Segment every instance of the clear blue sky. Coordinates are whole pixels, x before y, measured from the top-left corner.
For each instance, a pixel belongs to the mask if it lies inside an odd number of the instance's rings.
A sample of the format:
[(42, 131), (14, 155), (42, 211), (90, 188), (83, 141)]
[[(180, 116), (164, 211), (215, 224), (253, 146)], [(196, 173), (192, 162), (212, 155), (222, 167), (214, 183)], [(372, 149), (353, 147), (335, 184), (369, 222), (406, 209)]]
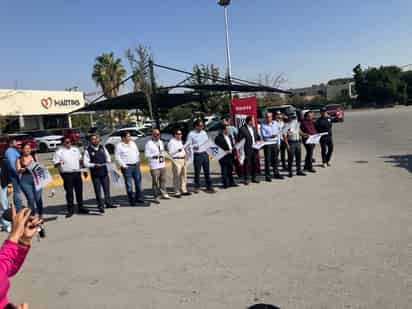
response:
[[(43, 0), (39, 1), (1, 0), (0, 5), (0, 88), (14, 88), (16, 84), (21, 89), (61, 89), (77, 85), (84, 91), (93, 91), (97, 89), (90, 76), (95, 56), (103, 52), (114, 51), (117, 56), (124, 57), (124, 49), (142, 44), (152, 47), (157, 63), (176, 66), (190, 71), (194, 63), (213, 63), (225, 68), (223, 11), (214, 0), (148, 0), (119, 0), (115, 1), (95, 0)], [(234, 76), (247, 79), (257, 79), (259, 74), (284, 72), (289, 82), (283, 87), (299, 87), (350, 75), (353, 67), (359, 63), (366, 65), (394, 64), (399, 65), (412, 63), (412, 0), (357, 0), (333, 1), (319, 0), (313, 1), (299, 0), (280, 1), (272, 0), (233, 0), (230, 9), (230, 17), (233, 69)], [(180, 76), (157, 71), (161, 83), (168, 84), (177, 81)]]

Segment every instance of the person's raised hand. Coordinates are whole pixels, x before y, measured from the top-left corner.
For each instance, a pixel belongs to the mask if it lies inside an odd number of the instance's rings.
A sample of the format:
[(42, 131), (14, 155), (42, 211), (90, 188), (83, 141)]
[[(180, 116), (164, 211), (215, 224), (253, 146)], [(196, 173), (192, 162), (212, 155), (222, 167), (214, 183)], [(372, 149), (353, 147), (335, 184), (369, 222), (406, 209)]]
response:
[(32, 241), (32, 239), (37, 232), (39, 227), (40, 227), (43, 222), (42, 221), (38, 216), (32, 216), (28, 222), (26, 224), (23, 235), (19, 238), (19, 243), (26, 246), (30, 246)]
[(17, 213), (15, 208), (14, 205), (11, 206), (12, 210), (12, 230), (8, 238), (8, 240), (9, 240), (13, 242), (18, 243), (21, 237), (24, 235), (25, 227), (28, 221), (30, 216), (31, 210), (27, 208), (23, 208)]
[(29, 309), (29, 305), (26, 303), (18, 305), (17, 304), (16, 309)]

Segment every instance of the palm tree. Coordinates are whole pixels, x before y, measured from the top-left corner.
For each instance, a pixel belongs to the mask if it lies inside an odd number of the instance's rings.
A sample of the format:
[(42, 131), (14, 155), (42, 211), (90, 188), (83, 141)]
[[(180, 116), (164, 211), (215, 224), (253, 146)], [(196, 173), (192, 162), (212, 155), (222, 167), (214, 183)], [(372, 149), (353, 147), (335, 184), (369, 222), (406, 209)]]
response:
[(96, 58), (95, 63), (93, 67), (92, 77), (96, 84), (101, 87), (104, 94), (106, 98), (112, 98), (117, 96), (119, 92), (120, 88), (120, 82), (124, 79), (126, 75), (126, 71), (122, 63), (120, 58), (114, 58), (113, 52), (108, 53), (104, 53)]
[[(120, 84), (126, 75), (126, 71), (122, 63), (120, 58), (114, 58), (113, 52), (108, 53), (104, 53), (96, 58), (95, 63), (93, 67), (92, 78), (96, 83), (102, 89), (103, 93), (106, 98), (113, 98), (117, 96), (119, 92), (120, 88)], [(111, 126), (113, 127), (114, 114), (112, 109), (109, 114)]]

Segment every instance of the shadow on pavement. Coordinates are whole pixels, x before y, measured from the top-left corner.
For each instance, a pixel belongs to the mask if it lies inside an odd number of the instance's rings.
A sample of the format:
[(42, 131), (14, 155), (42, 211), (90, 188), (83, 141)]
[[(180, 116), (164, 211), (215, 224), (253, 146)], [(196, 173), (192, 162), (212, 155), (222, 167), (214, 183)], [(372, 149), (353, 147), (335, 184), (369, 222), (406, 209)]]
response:
[(412, 154), (407, 154), (409, 155), (393, 155), (380, 157), (386, 159), (384, 162), (393, 164), (393, 166), (406, 169), (408, 171), (411, 173), (412, 173)]
[(262, 304), (259, 304), (253, 305), (247, 308), (248, 309), (279, 309), (281, 308), (273, 305), (267, 304), (260, 303)]

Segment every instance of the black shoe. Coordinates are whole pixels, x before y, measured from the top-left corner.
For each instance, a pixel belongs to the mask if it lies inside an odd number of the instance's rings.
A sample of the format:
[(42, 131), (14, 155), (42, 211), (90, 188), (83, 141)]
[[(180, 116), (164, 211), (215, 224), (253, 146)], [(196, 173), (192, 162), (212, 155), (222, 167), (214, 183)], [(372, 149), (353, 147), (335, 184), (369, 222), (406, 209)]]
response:
[(144, 199), (136, 199), (135, 204), (134, 202), (134, 206), (136, 206), (136, 204), (144, 204)]
[(179, 199), (183, 196), (180, 194), (174, 194), (175, 199), (176, 198), (180, 198)]
[(312, 173), (316, 173), (316, 170), (312, 168), (313, 169), (309, 169), (308, 172)]
[(280, 179), (281, 180), (285, 178), (283, 176), (279, 174), (275, 174), (273, 178), (276, 179)]
[(299, 171), (301, 172), (297, 172), (297, 176), (307, 176), (306, 173)]
[(180, 195), (185, 196), (189, 196), (193, 194), (190, 192), (185, 192)]
[(246, 186), (250, 185), (249, 184), (249, 181), (248, 180), (244, 180), (243, 184)]
[(288, 175), (289, 178), (292, 178), (293, 177), (293, 173), (291, 172), (289, 172)]
[(79, 214), (89, 214), (89, 210), (85, 208), (81, 207), (80, 209), (79, 207)]
[(228, 186), (227, 185), (223, 185), (222, 188), (223, 189), (228, 189)]
[(106, 206), (106, 208), (117, 208), (117, 206), (115, 205), (110, 205)]
[(75, 212), (71, 211), (67, 213), (65, 217), (67, 218), (71, 218), (74, 214), (74, 213)]
[(256, 184), (259, 184), (261, 182), (259, 180), (255, 179), (253, 179), (252, 182)]
[(194, 194), (198, 194), (200, 191), (200, 189), (196, 187), (193, 191)]
[(272, 182), (272, 179), (270, 177), (266, 177), (265, 180), (267, 182)]
[(103, 207), (99, 207), (98, 209), (101, 214), (104, 214), (105, 213), (105, 209)]
[(215, 189), (211, 187), (209, 189), (208, 187), (205, 191), (206, 193), (210, 193), (211, 194), (216, 193)]
[(239, 185), (235, 183), (228, 185), (231, 187), (238, 187)]

